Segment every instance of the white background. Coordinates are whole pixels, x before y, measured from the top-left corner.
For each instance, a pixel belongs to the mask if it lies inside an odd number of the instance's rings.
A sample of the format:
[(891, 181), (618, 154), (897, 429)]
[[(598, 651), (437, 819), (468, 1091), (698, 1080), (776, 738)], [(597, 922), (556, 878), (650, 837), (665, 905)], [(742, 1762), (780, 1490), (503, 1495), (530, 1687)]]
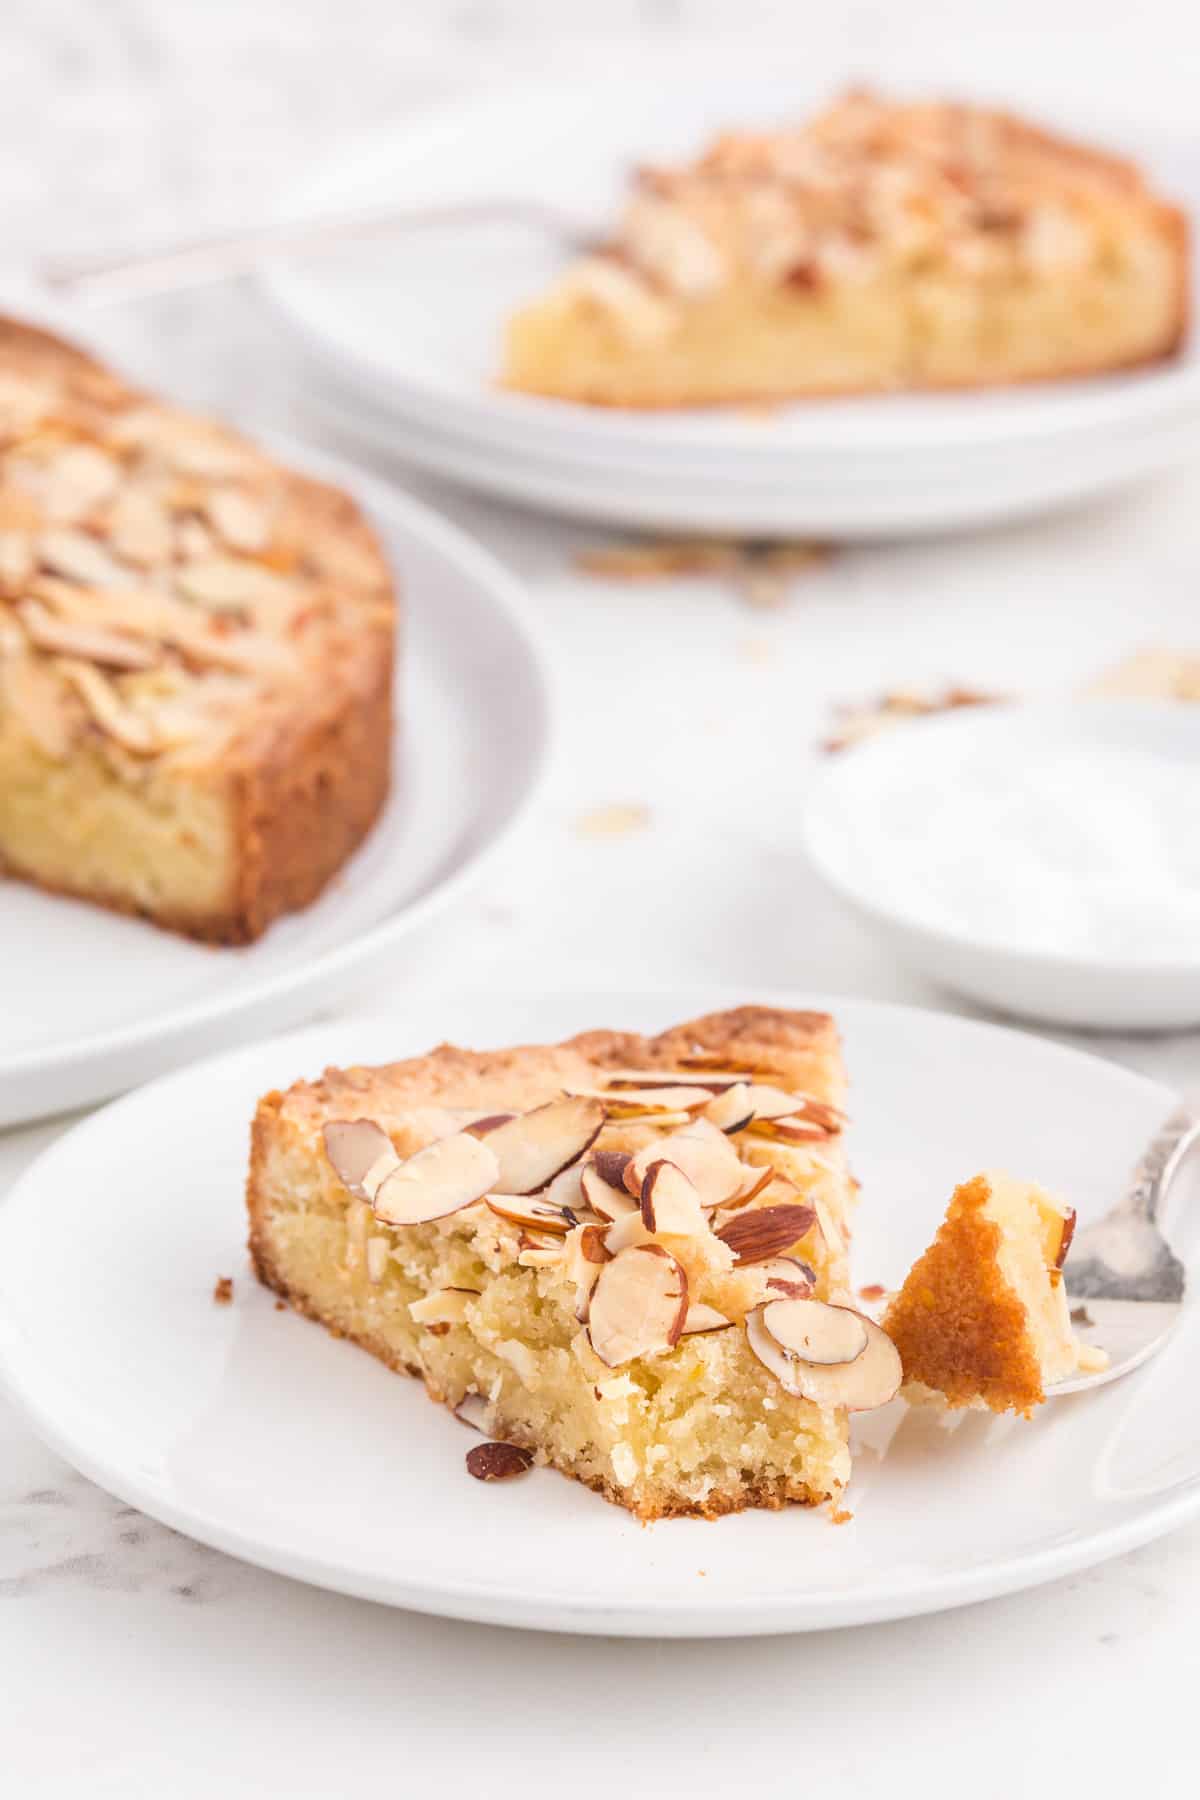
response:
[[(719, 1794), (765, 1788), (959, 1795), (1195, 1793), (1194, 1620), (1200, 1610), (1200, 1528), (1043, 1591), (928, 1620), (810, 1639), (665, 1646), (542, 1639), (420, 1619), (326, 1596), (234, 1564), (127, 1512), (43, 1451), (0, 1402), (0, 1791), (18, 1796), (335, 1795), (387, 1787), (422, 1793)], [(538, 816), (505, 868), (374, 995), (402, 1006), (407, 985), (773, 983), (954, 1004), (904, 972), (818, 893), (805, 873), (795, 827), (806, 762), (832, 701), (935, 677), (1035, 692), (1067, 688), (1140, 642), (1200, 647), (1200, 464), (1146, 492), (1047, 524), (962, 542), (850, 552), (797, 588), (790, 607), (762, 615), (706, 583), (621, 588), (574, 576), (569, 553), (595, 536), (415, 483), (526, 576), (564, 694), (561, 756)], [(1161, 0), (1118, 11), (1077, 0), (895, 0), (819, 7), (781, 0), (194, 0), (7, 0), (0, 12), (0, 261), (17, 274), (38, 253), (97, 250), (269, 216), (275, 193), (347, 133), (394, 121), (443, 97), (521, 77), (611, 73), (653, 55), (671, 80), (688, 48), (714, 44), (844, 76), (936, 80), (1013, 96), (1088, 98), (1122, 116), (1193, 126), (1200, 81), (1200, 26), (1192, 7)], [(186, 398), (284, 428), (308, 429), (299, 371), (249, 293), (222, 290), (115, 311), (90, 326), (128, 367)], [(1098, 1048), (1182, 1085), (1196, 1081), (1200, 1041), (1106, 1039)], [(579, 835), (580, 814), (614, 802), (647, 806), (647, 829), (609, 842)], [(55, 1129), (0, 1136), (0, 1190)]]

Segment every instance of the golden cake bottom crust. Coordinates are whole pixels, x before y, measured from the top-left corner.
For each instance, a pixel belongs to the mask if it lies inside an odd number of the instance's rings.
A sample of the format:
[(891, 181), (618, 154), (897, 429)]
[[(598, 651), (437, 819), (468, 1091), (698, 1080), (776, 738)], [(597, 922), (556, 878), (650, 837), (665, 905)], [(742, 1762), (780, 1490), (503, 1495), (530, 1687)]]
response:
[[(339, 1070), (263, 1097), (255, 1119), (247, 1194), (251, 1254), (258, 1277), (296, 1309), (371, 1352), (391, 1368), (423, 1378), (432, 1397), (457, 1407), (468, 1393), (487, 1397), (487, 1434), (517, 1443), (644, 1519), (681, 1515), (712, 1517), (739, 1510), (837, 1499), (850, 1475), (845, 1412), (781, 1393), (738, 1329), (682, 1338), (673, 1355), (617, 1369), (596, 1359), (556, 1268), (518, 1266), (514, 1230), (493, 1218), (467, 1224), (465, 1215), (399, 1231), (386, 1246), (386, 1272), (373, 1287), (364, 1265), (365, 1233), (383, 1230), (339, 1182), (321, 1147), (321, 1127), (330, 1120), (368, 1117), (383, 1123), (402, 1158), (453, 1129), (452, 1109), (536, 1108), (574, 1085), (594, 1086), (619, 1068), (678, 1070), (691, 1057), (745, 1067), (837, 1107), (844, 1085), (835, 1029), (826, 1015), (745, 1008), (696, 1020), (654, 1038), (604, 1031), (586, 1033), (563, 1044), (478, 1053), (444, 1045), (425, 1057), (376, 1069)], [(821, 1203), (824, 1229), (813, 1226), (795, 1248), (812, 1263), (818, 1293), (844, 1289), (852, 1189), (837, 1132), (806, 1149), (748, 1138), (741, 1153), (771, 1173), (784, 1168)], [(757, 1278), (751, 1270), (691, 1263), (693, 1299), (722, 1298), (732, 1313)], [(471, 1323), (415, 1328), (408, 1307), (432, 1294), (459, 1293), (468, 1286)], [(641, 1118), (606, 1123), (604, 1142), (631, 1150), (657, 1139), (657, 1129)]]

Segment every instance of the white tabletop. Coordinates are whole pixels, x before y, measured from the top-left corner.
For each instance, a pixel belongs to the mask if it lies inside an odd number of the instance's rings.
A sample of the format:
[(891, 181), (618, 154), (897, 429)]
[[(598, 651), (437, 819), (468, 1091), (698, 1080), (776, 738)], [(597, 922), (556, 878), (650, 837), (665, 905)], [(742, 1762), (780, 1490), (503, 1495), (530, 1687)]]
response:
[[(1193, 1620), (1200, 1610), (1200, 1527), (1045, 1589), (934, 1618), (813, 1638), (672, 1646), (547, 1638), (421, 1619), (307, 1590), (194, 1545), (119, 1505), (48, 1454), (0, 1401), (0, 1744), (6, 1793), (34, 1796), (336, 1795), (378, 1782), (419, 1793), (514, 1795), (551, 1785), (573, 1795), (745, 1792), (765, 1783), (822, 1791), (855, 1776), (902, 1793), (1051, 1794), (1173, 1796), (1194, 1790)], [(563, 738), (549, 791), (507, 863), (369, 997), (401, 1007), (409, 985), (591, 987), (712, 983), (801, 987), (956, 1005), (903, 970), (817, 890), (802, 861), (795, 824), (806, 764), (832, 701), (940, 678), (1023, 692), (1063, 690), (1142, 642), (1196, 647), (1200, 466), (1101, 509), (970, 541), (852, 551), (799, 582), (788, 607), (758, 613), (708, 582), (629, 587), (580, 577), (570, 555), (596, 536), (413, 482), (522, 574), (560, 675)], [(280, 0), (102, 8), (61, 0), (0, 45), (11, 146), (4, 173), (7, 255), (87, 247), (250, 215), (296, 163), (349, 129), (468, 83), (577, 65), (582, 46), (614, 56), (700, 32), (795, 41), (792, 8), (766, 0), (609, 0), (609, 4)], [(297, 368), (248, 293), (217, 291), (114, 313), (95, 322), (115, 356), (185, 398), (310, 435)], [(1200, 33), (1169, 0), (1152, 0), (1119, 28), (1098, 28), (1094, 6), (1020, 1), (972, 38), (991, 85), (1035, 45), (1066, 80), (1083, 31), (1087, 85), (1121, 95), (1129, 72), (1147, 105), (1186, 116)], [(954, 7), (927, 0), (907, 6), (860, 4), (820, 27), (848, 68), (944, 66)], [(1092, 1047), (1180, 1085), (1196, 1079), (1200, 1038), (1093, 1040)], [(0, 1194), (62, 1122), (0, 1137)], [(582, 816), (613, 804), (647, 808), (645, 827), (613, 838), (586, 834)]]

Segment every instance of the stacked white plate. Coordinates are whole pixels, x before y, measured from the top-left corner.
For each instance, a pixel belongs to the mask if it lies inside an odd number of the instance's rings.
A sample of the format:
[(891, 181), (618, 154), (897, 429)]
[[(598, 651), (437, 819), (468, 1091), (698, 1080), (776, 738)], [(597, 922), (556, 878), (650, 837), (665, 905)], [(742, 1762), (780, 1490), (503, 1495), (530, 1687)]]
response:
[[(1045, 512), (1154, 474), (1200, 449), (1200, 351), (1139, 373), (989, 393), (823, 400), (766, 411), (710, 410), (658, 414), (584, 407), (503, 392), (495, 386), (505, 317), (547, 284), (572, 255), (569, 243), (498, 217), (495, 222), (409, 230), (268, 272), (265, 290), (296, 332), (312, 365), (311, 400), (345, 435), (466, 485), (552, 512), (650, 528), (853, 537), (957, 529)], [(614, 219), (628, 170), (636, 162), (687, 157), (721, 126), (794, 121), (828, 92), (827, 82), (806, 93), (796, 78), (708, 75), (670, 85), (634, 78), (573, 92), (535, 90), (465, 104), (350, 148), (291, 199), (295, 216), (483, 200), (544, 202), (593, 232)], [(1167, 192), (1200, 206), (1200, 153), (1135, 130), (1064, 116), (1060, 108), (1050, 122), (1129, 151)]]

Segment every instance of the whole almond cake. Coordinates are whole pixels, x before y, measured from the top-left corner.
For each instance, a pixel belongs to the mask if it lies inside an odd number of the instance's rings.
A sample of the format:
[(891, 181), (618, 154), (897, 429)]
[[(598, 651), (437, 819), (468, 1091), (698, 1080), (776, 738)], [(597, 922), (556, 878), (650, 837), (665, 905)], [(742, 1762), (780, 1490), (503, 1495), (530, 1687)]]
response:
[(366, 522), (345, 494), (283, 468), (232, 431), (146, 396), (70, 345), (19, 323), (0, 320), (0, 866), (6, 873), (217, 943), (252, 941), (278, 916), (312, 902), (365, 836), (387, 798), (391, 764), (394, 598), (388, 569)]
[(836, 1499), (849, 1479), (847, 1411), (881, 1404), (896, 1394), (902, 1371), (891, 1341), (849, 1303), (848, 1242), (856, 1189), (843, 1152), (844, 1078), (835, 1025), (825, 1014), (746, 1007), (697, 1019), (653, 1037), (595, 1030), (561, 1044), (476, 1052), (445, 1045), (423, 1057), (382, 1067), (339, 1070), (266, 1096), (257, 1107), (247, 1195), (251, 1252), (259, 1277), (294, 1306), (425, 1383), (429, 1391), (499, 1442), (477, 1448), (468, 1464), (481, 1477), (512, 1472), (534, 1459), (565, 1471), (646, 1519)]
[(1172, 355), (1184, 340), (1188, 321), (1188, 228), (1184, 213), (1155, 194), (1132, 164), (984, 107), (944, 103), (901, 104), (853, 91), (805, 124), (776, 130), (726, 133), (690, 166), (641, 169), (612, 244), (572, 266), (553, 291), (518, 311), (509, 323), (502, 370), (505, 386), (575, 401), (629, 407), (674, 407), (877, 390), (1002, 384), (1133, 367)]

